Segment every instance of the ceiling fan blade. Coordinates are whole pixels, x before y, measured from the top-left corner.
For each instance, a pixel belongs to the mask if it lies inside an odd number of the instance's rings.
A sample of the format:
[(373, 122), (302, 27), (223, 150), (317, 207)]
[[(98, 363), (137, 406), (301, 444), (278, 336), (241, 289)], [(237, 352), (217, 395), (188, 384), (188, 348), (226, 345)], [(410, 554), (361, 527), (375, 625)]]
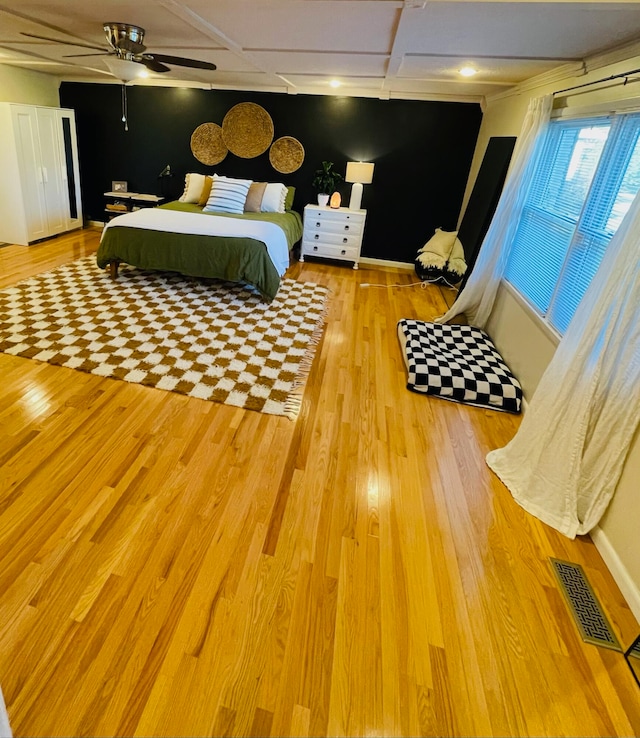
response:
[(104, 51), (100, 53), (86, 54), (63, 55), (63, 58), (74, 58), (91, 57), (95, 56), (108, 55), (106, 56), (112, 55), (112, 52)]
[(104, 51), (104, 47), (100, 47), (92, 45), (82, 43), (65, 41), (48, 37), (25, 32), (21, 32), (21, 35), (23, 35), (41, 40), (57, 43), (82, 47), (99, 51)]
[(173, 56), (161, 54), (144, 54), (142, 59), (150, 59), (168, 64), (207, 70), (216, 70), (217, 68), (215, 64), (209, 62)]
[(139, 59), (134, 59), (139, 63), (143, 64), (146, 68), (154, 72), (161, 73), (169, 72), (170, 68), (164, 64), (151, 57), (145, 54)]

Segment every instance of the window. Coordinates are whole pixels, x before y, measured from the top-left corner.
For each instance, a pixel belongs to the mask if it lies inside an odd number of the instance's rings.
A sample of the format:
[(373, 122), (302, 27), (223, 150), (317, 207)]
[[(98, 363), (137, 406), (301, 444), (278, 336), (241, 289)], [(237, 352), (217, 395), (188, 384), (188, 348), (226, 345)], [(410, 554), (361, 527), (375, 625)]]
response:
[(640, 113), (612, 117), (569, 121), (553, 121), (549, 125), (514, 240), (505, 277), (560, 334), (564, 333), (582, 297), (601, 262), (608, 244), (620, 224), (640, 186)]

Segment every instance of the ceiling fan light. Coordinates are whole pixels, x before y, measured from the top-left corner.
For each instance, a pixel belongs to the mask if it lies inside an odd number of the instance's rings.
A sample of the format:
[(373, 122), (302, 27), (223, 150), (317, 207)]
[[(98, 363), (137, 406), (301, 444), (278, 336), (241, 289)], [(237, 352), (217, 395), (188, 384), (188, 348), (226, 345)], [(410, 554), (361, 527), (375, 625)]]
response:
[(339, 81), (341, 80), (333, 79), (331, 81), (330, 79), (329, 85), (333, 88), (337, 88), (341, 86), (343, 84)]
[(104, 62), (113, 76), (118, 80), (124, 83), (132, 81), (140, 76), (141, 65), (137, 62), (129, 61), (113, 56), (104, 59)]
[(468, 65), (463, 67), (459, 70), (459, 74), (465, 77), (471, 77), (478, 73), (476, 69)]

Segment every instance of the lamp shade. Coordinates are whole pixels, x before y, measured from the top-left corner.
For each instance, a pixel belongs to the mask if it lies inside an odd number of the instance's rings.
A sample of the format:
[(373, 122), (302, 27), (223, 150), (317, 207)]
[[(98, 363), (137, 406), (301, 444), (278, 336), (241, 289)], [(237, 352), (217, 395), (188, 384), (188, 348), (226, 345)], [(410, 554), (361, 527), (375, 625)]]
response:
[(370, 184), (372, 182), (374, 169), (374, 163), (360, 162), (348, 162), (346, 168), (346, 174), (345, 181), (352, 183)]

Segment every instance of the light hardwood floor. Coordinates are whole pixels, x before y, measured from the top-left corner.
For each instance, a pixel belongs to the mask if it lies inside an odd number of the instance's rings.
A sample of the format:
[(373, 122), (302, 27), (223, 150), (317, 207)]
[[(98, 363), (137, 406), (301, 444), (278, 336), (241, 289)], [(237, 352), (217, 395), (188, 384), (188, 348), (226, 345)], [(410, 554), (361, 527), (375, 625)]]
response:
[[(328, 323), (309, 378), (301, 414), (295, 422), (4, 355), (0, 359), (0, 679), (16, 736), (378, 735), (481, 736), (639, 735), (640, 693), (621, 654), (582, 643), (555, 583), (547, 557), (554, 556), (583, 564), (624, 646), (640, 631), (589, 538), (569, 541), (522, 511), (483, 462), (486, 452), (507, 442), (517, 428), (516, 418), (408, 393), (395, 330), (399, 317), (434, 318), (452, 295), (435, 287), (361, 288), (360, 283), (409, 284), (411, 273), (306, 263), (292, 267), (293, 277), (325, 284), (332, 290)], [(99, 232), (88, 229), (33, 246), (0, 248), (0, 288), (96, 250)]]

